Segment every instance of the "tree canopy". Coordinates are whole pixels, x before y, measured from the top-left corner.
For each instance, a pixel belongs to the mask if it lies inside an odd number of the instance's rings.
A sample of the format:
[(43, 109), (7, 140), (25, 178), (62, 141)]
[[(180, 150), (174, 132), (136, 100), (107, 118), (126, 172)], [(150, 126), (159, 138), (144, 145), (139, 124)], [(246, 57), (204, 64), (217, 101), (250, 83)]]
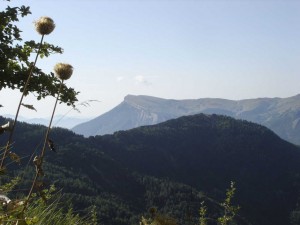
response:
[[(0, 90), (7, 88), (12, 89), (16, 89), (23, 92), (26, 81), (30, 70), (32, 69), (33, 73), (25, 95), (33, 93), (36, 97), (39, 100), (48, 96), (55, 96), (59, 90), (60, 81), (53, 73), (47, 74), (37, 67), (31, 68), (33, 64), (30, 60), (30, 56), (38, 51), (40, 44), (33, 40), (25, 41), (21, 38), (21, 31), (16, 24), (20, 19), (30, 14), (31, 14), (30, 7), (23, 6), (17, 7), (13, 7), (7, 6), (7, 8), (0, 12)], [(78, 93), (72, 88), (70, 88), (63, 84), (60, 101), (69, 105), (73, 105), (77, 100)], [(40, 57), (46, 57), (56, 53), (62, 54), (64, 50), (60, 47), (43, 41), (40, 51)]]

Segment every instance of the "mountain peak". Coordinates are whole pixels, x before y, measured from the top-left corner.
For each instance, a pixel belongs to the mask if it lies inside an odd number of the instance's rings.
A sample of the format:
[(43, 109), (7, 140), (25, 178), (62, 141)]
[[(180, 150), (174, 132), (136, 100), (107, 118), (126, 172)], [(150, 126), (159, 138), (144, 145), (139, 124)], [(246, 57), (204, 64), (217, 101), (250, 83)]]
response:
[(124, 99), (125, 102), (151, 102), (166, 101), (167, 99), (160, 98), (151, 96), (143, 95), (130, 95), (130, 94), (124, 97)]
[(124, 97), (124, 102), (132, 106), (132, 107), (144, 110), (148, 110), (155, 111), (160, 110), (162, 104), (168, 101), (172, 101), (173, 100), (164, 99), (156, 97), (144, 95), (128, 95)]

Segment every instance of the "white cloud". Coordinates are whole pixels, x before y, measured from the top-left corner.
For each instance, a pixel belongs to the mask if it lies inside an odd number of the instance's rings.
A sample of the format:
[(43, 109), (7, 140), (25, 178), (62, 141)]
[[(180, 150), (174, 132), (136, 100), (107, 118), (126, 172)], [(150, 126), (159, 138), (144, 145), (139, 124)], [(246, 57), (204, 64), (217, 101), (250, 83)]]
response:
[(134, 77), (134, 78), (136, 82), (136, 84), (142, 84), (148, 86), (152, 84), (152, 83), (147, 80), (145, 76), (139, 75), (137, 76)]
[(116, 78), (117, 82), (120, 82), (125, 79), (124, 78), (123, 76), (119, 76)]

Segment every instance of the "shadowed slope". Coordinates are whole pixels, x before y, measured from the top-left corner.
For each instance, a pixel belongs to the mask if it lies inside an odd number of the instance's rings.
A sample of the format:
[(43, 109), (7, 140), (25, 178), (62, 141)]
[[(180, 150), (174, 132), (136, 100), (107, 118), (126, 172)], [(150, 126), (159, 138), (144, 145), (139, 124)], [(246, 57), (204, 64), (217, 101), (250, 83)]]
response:
[[(231, 181), (235, 181), (237, 188), (236, 203), (242, 206), (240, 216), (248, 220), (254, 225), (276, 225), (289, 224), (289, 215), (295, 209), (300, 189), (300, 155), (299, 148), (281, 139), (271, 131), (260, 125), (223, 116), (198, 114), (167, 121), (158, 125), (140, 127), (127, 131), (122, 131), (109, 135), (86, 138), (63, 129), (54, 129), (50, 137), (59, 146), (57, 155), (49, 151), (46, 158), (47, 166), (45, 170), (48, 183), (54, 182), (73, 198), (74, 204), (79, 210), (95, 203), (103, 220), (108, 224), (118, 225), (137, 224), (137, 214), (147, 211), (148, 207), (155, 205), (160, 207), (162, 211), (169, 212), (174, 216), (182, 220), (189, 209), (194, 207), (193, 218), (197, 221), (199, 205), (195, 204), (202, 201), (199, 197), (201, 192), (220, 202), (224, 197), (224, 191)], [(21, 123), (17, 128), (15, 148), (21, 155), (27, 155), (35, 146), (38, 142), (44, 127), (40, 126), (31, 126)], [(211, 214), (218, 215), (219, 211), (213, 208)]]

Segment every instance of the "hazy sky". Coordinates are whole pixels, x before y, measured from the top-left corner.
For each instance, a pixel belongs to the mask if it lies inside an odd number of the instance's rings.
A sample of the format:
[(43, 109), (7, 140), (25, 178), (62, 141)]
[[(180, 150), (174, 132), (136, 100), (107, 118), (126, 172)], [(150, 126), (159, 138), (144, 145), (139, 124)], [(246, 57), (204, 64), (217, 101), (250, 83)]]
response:
[[(18, 25), (23, 31), (22, 36), (24, 40), (40, 40), (40, 36), (35, 32), (33, 21), (42, 16), (49, 16), (56, 22), (56, 28), (53, 33), (45, 37), (45, 41), (60, 46), (64, 49), (64, 55), (54, 55), (38, 61), (36, 65), (49, 73), (57, 62), (65, 62), (74, 65), (74, 75), (66, 84), (80, 91), (79, 102), (96, 98), (100, 103), (92, 103), (91, 107), (78, 106), (82, 113), (72, 112), (68, 115), (88, 117), (98, 116), (119, 104), (127, 94), (144, 95), (176, 99), (192, 99), (208, 97), (235, 99), (266, 97), (288, 97), (300, 93), (300, 1), (252, 0), (165, 0), (112, 0), (108, 1), (100, 0), (14, 0), (10, 2), (0, 1), (0, 10), (4, 9), (7, 4), (14, 6), (29, 5), (33, 14), (21, 20)], [(43, 101), (36, 102), (31, 98), (26, 98), (24, 103), (34, 105), (39, 112), (22, 109), (20, 115), (34, 117), (50, 116), (50, 111), (56, 99), (50, 97)], [(4, 107), (0, 109), (0, 114), (15, 113), (21, 93), (0, 91), (0, 102)], [(60, 104), (57, 110), (58, 115), (66, 113), (70, 109)]]

